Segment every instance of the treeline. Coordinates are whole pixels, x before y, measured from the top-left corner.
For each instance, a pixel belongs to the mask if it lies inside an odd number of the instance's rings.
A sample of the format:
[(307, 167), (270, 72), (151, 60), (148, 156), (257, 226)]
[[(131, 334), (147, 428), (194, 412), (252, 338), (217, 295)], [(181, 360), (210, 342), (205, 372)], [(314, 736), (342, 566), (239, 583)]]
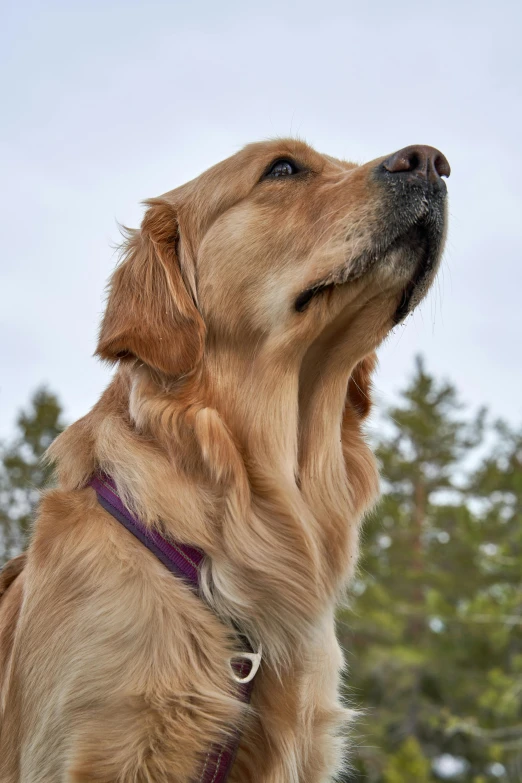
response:
[[(522, 777), (522, 432), (502, 422), (490, 423), (484, 410), (469, 416), (452, 384), (433, 378), (418, 359), (410, 381), (397, 402), (373, 426), (379, 435), (372, 435), (383, 473), (383, 499), (364, 527), (361, 563), (349, 596), (349, 606), (339, 614), (339, 634), (347, 655), (346, 697), (352, 706), (365, 709), (355, 731), (350, 783), (430, 783), (443, 780), (459, 783), (517, 783)], [(41, 388), (18, 419), (16, 438), (2, 447), (0, 455), (0, 563), (25, 546), (39, 489), (51, 479), (47, 468), (42, 467), (41, 455), (63, 427), (61, 407), (55, 395)]]

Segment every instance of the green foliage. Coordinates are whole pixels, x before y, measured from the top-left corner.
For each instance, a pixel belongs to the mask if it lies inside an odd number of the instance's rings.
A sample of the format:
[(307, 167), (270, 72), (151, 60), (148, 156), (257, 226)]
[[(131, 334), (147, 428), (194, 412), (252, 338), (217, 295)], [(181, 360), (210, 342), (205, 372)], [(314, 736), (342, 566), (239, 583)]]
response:
[(430, 779), (430, 764), (423, 754), (419, 743), (415, 737), (411, 736), (401, 745), (397, 752), (390, 757), (386, 765), (384, 773), (384, 783), (429, 783)]
[[(389, 783), (396, 780), (512, 781), (522, 779), (522, 589), (520, 581), (522, 557), (522, 435), (501, 424), (496, 424), (496, 442), (485, 441), (485, 412), (466, 418), (453, 385), (432, 379), (419, 359), (410, 385), (402, 392), (399, 405), (388, 411), (377, 447), (383, 474), (384, 495), (379, 508), (366, 525), (359, 574), (353, 587), (352, 608), (340, 616), (340, 631), (350, 666), (347, 691), (367, 712), (356, 763), (358, 774), (351, 779), (368, 783)], [(409, 757), (423, 760), (415, 778), (408, 777)], [(454, 762), (443, 768), (441, 758)]]
[(29, 531), (34, 508), (39, 496), (39, 490), (50, 481), (50, 468), (42, 464), (42, 456), (52, 441), (63, 429), (61, 418), (61, 406), (56, 396), (42, 387), (34, 393), (28, 410), (20, 414), (17, 421), (17, 434), (12, 442), (0, 449), (0, 563), (17, 554), (24, 548)]

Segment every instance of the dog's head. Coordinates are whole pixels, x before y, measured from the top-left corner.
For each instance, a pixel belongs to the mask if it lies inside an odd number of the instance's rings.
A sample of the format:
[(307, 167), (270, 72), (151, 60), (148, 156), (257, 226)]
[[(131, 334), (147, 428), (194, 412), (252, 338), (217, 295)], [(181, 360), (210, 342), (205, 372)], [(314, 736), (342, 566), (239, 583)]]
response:
[(325, 347), (335, 333), (351, 334), (353, 347), (352, 363), (371, 353), (389, 330), (417, 305), (427, 291), (437, 269), (444, 243), (446, 214), (446, 187), (442, 177), (451, 173), (444, 155), (431, 147), (415, 146), (359, 166), (319, 154), (301, 141), (279, 140), (251, 145), (181, 187), (151, 201), (139, 232), (130, 232), (123, 261), (114, 274), (97, 351), (107, 361), (143, 362), (158, 372), (175, 378), (191, 373), (207, 351), (224, 344), (251, 355), (266, 342), (276, 342), (288, 360), (305, 355), (314, 344)]

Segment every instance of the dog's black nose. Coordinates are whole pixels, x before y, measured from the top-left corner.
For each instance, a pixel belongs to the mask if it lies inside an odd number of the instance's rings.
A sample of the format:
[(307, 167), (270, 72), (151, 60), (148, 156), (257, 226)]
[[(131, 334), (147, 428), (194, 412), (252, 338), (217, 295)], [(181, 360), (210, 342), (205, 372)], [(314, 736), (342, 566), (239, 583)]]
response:
[(438, 149), (424, 145), (411, 145), (396, 152), (383, 162), (384, 169), (393, 174), (404, 174), (421, 178), (432, 184), (440, 184), (441, 177), (448, 177), (451, 171), (450, 166), (446, 158)]

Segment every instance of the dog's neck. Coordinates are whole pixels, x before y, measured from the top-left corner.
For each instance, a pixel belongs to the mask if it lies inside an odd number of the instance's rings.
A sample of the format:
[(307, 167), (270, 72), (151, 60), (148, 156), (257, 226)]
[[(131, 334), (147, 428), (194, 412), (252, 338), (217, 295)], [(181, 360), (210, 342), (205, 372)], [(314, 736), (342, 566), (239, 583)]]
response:
[(124, 500), (149, 524), (159, 524), (172, 538), (201, 547), (209, 555), (206, 573), (207, 596), (219, 613), (234, 620), (255, 640), (272, 643), (267, 652), (275, 662), (284, 659), (324, 612), (329, 612), (356, 560), (359, 519), (376, 492), (376, 472), (370, 451), (363, 443), (358, 418), (345, 402), (351, 363), (328, 357), (328, 373), (323, 373), (314, 356), (280, 364), (270, 346), (253, 360), (210, 353), (202, 370), (175, 387), (163, 384), (144, 366), (122, 367), (93, 411), (66, 431), (52, 449), (62, 485), (69, 490), (83, 485), (91, 472), (102, 469), (113, 477)]

